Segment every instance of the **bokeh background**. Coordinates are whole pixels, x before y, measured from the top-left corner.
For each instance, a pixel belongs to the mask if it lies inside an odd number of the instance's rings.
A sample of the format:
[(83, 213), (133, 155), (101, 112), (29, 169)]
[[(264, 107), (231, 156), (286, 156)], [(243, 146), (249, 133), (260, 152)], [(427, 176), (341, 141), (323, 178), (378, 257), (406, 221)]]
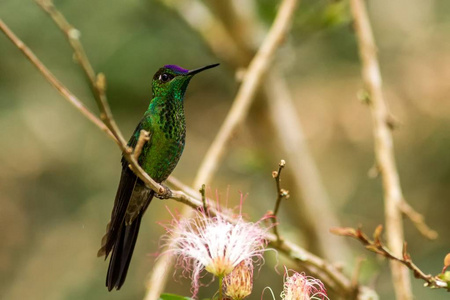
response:
[[(181, 205), (172, 201), (154, 201), (146, 214), (126, 283), (120, 292), (108, 293), (104, 285), (107, 263), (95, 256), (110, 215), (120, 171), (120, 152), (114, 143), (69, 105), (5, 37), (0, 37), (0, 299), (141, 299), (145, 292), (145, 281), (154, 263), (163, 229), (157, 222), (171, 220), (166, 208), (181, 209)], [(436, 241), (427, 241), (405, 220), (406, 239), (413, 259), (426, 273), (440, 273), (444, 255), (449, 252), (450, 126), (450, 2), (446, 0), (369, 0), (369, 9), (378, 45), (386, 98), (393, 115), (400, 125), (394, 132), (396, 157), (405, 197), (441, 235)], [(384, 221), (381, 181), (367, 176), (374, 162), (372, 130), (370, 111), (356, 97), (362, 87), (357, 49), (346, 1), (301, 1), (290, 35), (276, 62), (286, 76), (305, 132), (305, 136), (331, 201), (330, 205), (343, 225), (354, 227), (361, 223), (368, 233)], [(193, 30), (172, 10), (156, 0), (76, 0), (56, 0), (55, 4), (81, 33), (81, 39), (95, 69), (105, 73), (108, 83), (107, 94), (115, 117), (125, 135), (129, 136), (145, 110), (151, 97), (150, 81), (154, 72), (163, 64), (177, 64), (187, 68), (193, 68), (220, 61), (210, 50), (199, 34)], [(284, 154), (276, 138), (276, 132), (267, 117), (267, 104), (257, 99), (247, 120), (234, 136), (222, 164), (209, 189), (237, 205), (241, 192), (248, 193), (244, 208), (252, 220), (257, 220), (274, 205), (276, 190), (271, 174)], [(223, 63), (220, 68), (203, 73), (193, 80), (188, 90), (185, 105), (188, 128), (186, 150), (173, 175), (190, 185), (200, 163), (228, 110), (239, 86), (232, 68)], [(0, 4), (0, 16), (52, 71), (64, 83), (93, 111), (97, 111), (91, 93), (64, 37), (51, 20), (32, 0), (2, 0)], [(361, 282), (374, 287), (382, 299), (394, 299), (388, 263), (365, 251), (357, 242), (348, 240), (351, 260), (341, 262), (351, 271), (357, 256), (367, 257), (362, 266)], [(291, 199), (283, 203), (280, 214), (280, 231), (306, 248), (314, 244), (303, 223), (294, 200), (302, 195), (294, 182), (288, 160), (282, 183), (291, 193)], [(278, 298), (282, 285), (282, 259), (269, 252), (264, 266), (256, 277), (255, 292), (250, 299), (259, 299), (264, 287), (270, 286)], [(275, 14), (278, 0), (259, 0), (254, 2), (255, 14), (268, 28)], [(415, 299), (449, 299), (446, 291), (425, 289), (421, 281), (413, 279)], [(189, 295), (190, 281), (177, 277), (166, 288), (167, 292)], [(200, 297), (211, 297), (217, 285), (201, 289)], [(313, 218), (322, 218), (318, 210)], [(264, 299), (273, 299), (266, 291)], [(278, 267), (279, 275), (274, 268), (279, 258)]]

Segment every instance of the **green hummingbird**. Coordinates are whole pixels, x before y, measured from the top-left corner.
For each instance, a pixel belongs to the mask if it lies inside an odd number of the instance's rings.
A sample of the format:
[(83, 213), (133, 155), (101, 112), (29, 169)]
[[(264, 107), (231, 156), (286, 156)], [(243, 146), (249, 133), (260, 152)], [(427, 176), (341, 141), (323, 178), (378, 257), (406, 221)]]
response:
[[(188, 70), (175, 65), (166, 65), (158, 70), (155, 74), (152, 81), (152, 89), (153, 97), (146, 112), (136, 128), (128, 143), (129, 147), (135, 147), (142, 129), (150, 132), (150, 139), (146, 142), (138, 159), (138, 163), (148, 175), (158, 183), (163, 182), (172, 172), (176, 166), (184, 149), (186, 130), (184, 110), (184, 96), (188, 85), (192, 77), (199, 72), (218, 66), (220, 64), (214, 64), (193, 70)], [(110, 221), (107, 226), (107, 231), (102, 240), (102, 246), (97, 255), (107, 257), (112, 252), (106, 279), (106, 286), (110, 292), (114, 287), (119, 291), (125, 280), (137, 238), (142, 217), (154, 196), (160, 197), (134, 174), (126, 160), (122, 156), (122, 171), (120, 181), (116, 195)], [(170, 192), (164, 198), (170, 197)]]

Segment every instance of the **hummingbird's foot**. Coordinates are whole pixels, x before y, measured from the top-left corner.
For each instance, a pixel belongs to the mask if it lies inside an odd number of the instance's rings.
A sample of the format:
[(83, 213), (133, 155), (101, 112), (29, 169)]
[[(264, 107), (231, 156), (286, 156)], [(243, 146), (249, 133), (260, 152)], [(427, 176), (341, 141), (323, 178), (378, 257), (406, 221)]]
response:
[(164, 188), (165, 192), (162, 194), (155, 193), (155, 197), (162, 200), (168, 199), (172, 197), (173, 193), (172, 193), (171, 189), (166, 186), (162, 184), (160, 185)]

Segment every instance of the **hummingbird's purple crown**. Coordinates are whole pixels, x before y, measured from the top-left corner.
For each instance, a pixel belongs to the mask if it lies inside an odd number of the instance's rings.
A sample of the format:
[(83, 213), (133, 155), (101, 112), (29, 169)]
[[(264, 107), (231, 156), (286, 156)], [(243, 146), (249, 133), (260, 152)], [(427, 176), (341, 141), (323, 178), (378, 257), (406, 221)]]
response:
[(165, 65), (164, 67), (169, 69), (178, 73), (180, 73), (184, 74), (189, 72), (189, 70), (188, 70), (176, 65)]

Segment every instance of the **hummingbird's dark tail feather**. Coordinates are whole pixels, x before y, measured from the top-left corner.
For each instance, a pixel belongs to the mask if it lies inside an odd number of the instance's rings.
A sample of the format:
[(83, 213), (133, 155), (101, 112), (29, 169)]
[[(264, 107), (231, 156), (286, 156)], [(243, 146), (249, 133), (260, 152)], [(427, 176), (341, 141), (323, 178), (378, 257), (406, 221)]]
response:
[(141, 213), (132, 224), (128, 226), (124, 224), (120, 229), (118, 237), (112, 253), (107, 274), (106, 283), (109, 292), (115, 287), (118, 291), (125, 280), (135, 245), (137, 238), (141, 221), (142, 215)]
[(124, 221), (125, 216), (128, 205), (134, 189), (138, 181), (138, 177), (129, 169), (127, 165), (123, 165), (119, 186), (117, 191), (113, 209), (111, 215), (111, 219), (107, 226), (106, 233), (102, 240), (102, 245), (100, 249), (97, 254), (98, 257), (105, 256), (107, 258), (118, 238), (119, 231)]
[(124, 219), (121, 225), (115, 242), (113, 247), (107, 274), (106, 285), (109, 292), (115, 287), (118, 291), (125, 281), (127, 273), (133, 253), (138, 235), (142, 217), (153, 197), (154, 193), (153, 190), (149, 195), (145, 205), (131, 224), (127, 225), (126, 224)]

